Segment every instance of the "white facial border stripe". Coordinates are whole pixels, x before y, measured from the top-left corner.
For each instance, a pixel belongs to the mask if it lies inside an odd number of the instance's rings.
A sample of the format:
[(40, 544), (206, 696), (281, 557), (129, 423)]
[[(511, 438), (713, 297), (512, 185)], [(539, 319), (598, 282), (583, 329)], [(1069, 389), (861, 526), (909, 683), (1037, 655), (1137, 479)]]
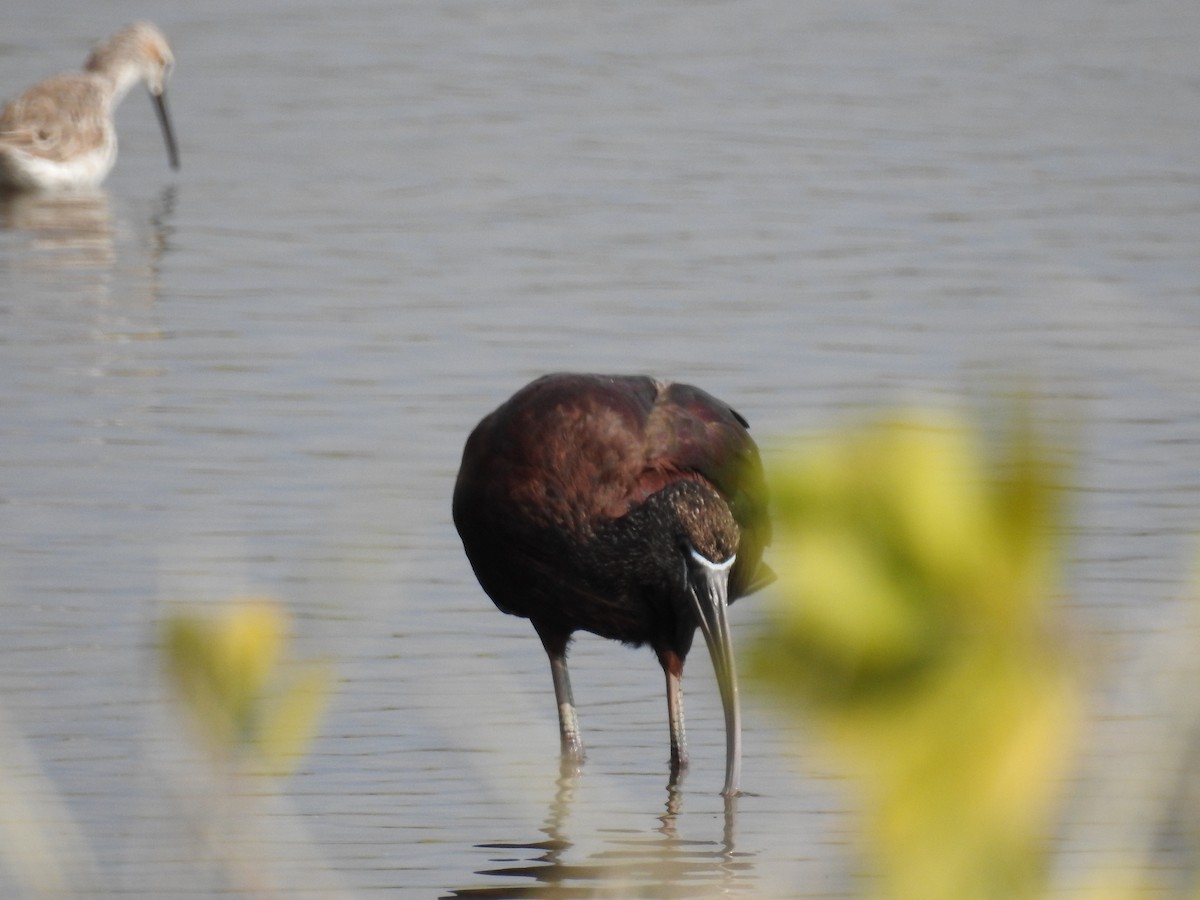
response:
[(736, 559), (736, 554), (732, 555), (724, 561), (718, 563), (710, 560), (691, 546), (689, 552), (692, 558), (702, 565), (711, 570), (716, 571), (723, 571), (731, 568)]

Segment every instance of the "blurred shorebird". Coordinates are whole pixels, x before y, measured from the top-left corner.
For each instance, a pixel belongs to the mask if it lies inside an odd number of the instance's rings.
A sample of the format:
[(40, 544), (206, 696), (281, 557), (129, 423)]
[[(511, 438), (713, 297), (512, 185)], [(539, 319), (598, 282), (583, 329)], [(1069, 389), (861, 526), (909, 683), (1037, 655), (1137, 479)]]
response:
[(117, 139), (113, 121), (114, 110), (135, 83), (144, 82), (149, 89), (163, 133), (171, 168), (179, 168), (178, 152), (165, 101), (165, 83), (175, 60), (164, 36), (157, 27), (146, 22), (127, 25), (94, 49), (81, 72), (63, 74), (41, 81), (10, 102), (0, 113), (0, 190), (46, 190), (95, 187), (101, 183), (113, 167), (117, 154)]

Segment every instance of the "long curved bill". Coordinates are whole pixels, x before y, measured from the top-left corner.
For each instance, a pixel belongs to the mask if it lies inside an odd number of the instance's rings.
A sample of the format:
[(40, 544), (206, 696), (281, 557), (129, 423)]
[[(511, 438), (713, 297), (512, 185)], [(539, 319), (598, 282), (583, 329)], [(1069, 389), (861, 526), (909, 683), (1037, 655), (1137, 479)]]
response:
[(737, 680), (728, 615), (728, 578), (735, 556), (716, 564), (692, 550), (694, 564), (689, 567), (690, 593), (697, 618), (712, 660), (723, 705), (726, 728), (726, 774), (723, 794), (728, 797), (738, 795), (740, 779), (740, 710)]
[(151, 93), (151, 95), (166, 145), (170, 167), (174, 170), (179, 170), (179, 154), (173, 130), (167, 109), (164, 89), (161, 93)]

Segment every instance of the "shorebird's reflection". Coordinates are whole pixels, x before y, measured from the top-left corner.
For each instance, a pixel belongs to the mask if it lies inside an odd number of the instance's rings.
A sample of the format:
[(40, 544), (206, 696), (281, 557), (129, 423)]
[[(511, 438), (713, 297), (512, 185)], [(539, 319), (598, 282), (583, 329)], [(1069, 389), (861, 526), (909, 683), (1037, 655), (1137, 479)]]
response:
[(22, 265), (31, 268), (57, 269), (66, 268), (108, 268), (114, 263), (116, 256), (114, 225), (108, 196), (104, 191), (97, 189), (54, 193), (21, 192), (0, 194), (0, 226), (22, 235), (26, 239), (19, 258)]
[(476, 872), (492, 884), (452, 891), (445, 896), (459, 898), (560, 898), (597, 895), (656, 897), (703, 896), (754, 892), (751, 857), (734, 849), (737, 798), (725, 798), (723, 830), (720, 839), (686, 840), (679, 836), (684, 800), (680, 781), (673, 778), (668, 784), (664, 811), (655, 817), (658, 826), (642, 833), (636, 829), (612, 831), (601, 849), (589, 852), (582, 860), (571, 861), (574, 844), (568, 826), (581, 779), (579, 765), (563, 763), (539, 840), (480, 844), (479, 848), (493, 852), (493, 861), (504, 864)]
[[(154, 277), (170, 238), (177, 195), (175, 186), (168, 186), (150, 202), (150, 208), (122, 228), (114, 217), (109, 195), (102, 189), (50, 192), (0, 192), (0, 228), (13, 233), (17, 253), (6, 254), (9, 263), (30, 271), (108, 270), (113, 268), (118, 258), (118, 233), (126, 229), (141, 239), (126, 249), (144, 248), (144, 264)], [(137, 271), (138, 256), (128, 262)]]

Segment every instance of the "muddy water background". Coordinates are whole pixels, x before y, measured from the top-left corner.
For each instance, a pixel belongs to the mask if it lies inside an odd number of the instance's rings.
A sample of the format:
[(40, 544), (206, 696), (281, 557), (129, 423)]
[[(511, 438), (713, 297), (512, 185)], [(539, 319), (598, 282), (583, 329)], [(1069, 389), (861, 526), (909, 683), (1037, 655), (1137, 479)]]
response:
[[(529, 378), (548, 370), (642, 371), (696, 382), (735, 404), (767, 445), (883, 402), (944, 403), (1018, 375), (1083, 421), (1070, 585), (1072, 605), (1098, 666), (1099, 718), (1089, 757), (1107, 802), (1064, 834), (1064, 881), (1122, 843), (1147, 786), (1138, 773), (1158, 712), (1146, 692), (1168, 675), (1194, 555), (1200, 475), (1200, 13), (1194, 3), (1025, 2), (994, 8), (943, 3), (551, 2), (96, 4), (49, 1), (0, 13), (0, 93), (81, 62), (91, 41), (133, 17), (157, 20), (179, 57), (170, 93), (184, 170), (171, 176), (145, 93), (135, 89), (119, 112), (121, 159), (103, 194), (5, 205), (0, 247), (0, 679), (5, 766), (76, 828), (53, 827), (81, 882), (126, 896), (213, 896), (233, 889), (213, 857), (244, 850), (296, 893), (523, 896), (595, 889), (615, 877), (625, 894), (835, 894), (849, 890), (850, 794), (816, 767), (799, 726), (750, 698), (742, 802), (728, 818), (717, 794), (723, 769), (720, 707), (706, 660), (696, 656), (687, 680), (693, 770), (678, 794), (668, 794), (662, 680), (652, 656), (583, 637), (572, 660), (590, 759), (581, 776), (559, 779), (553, 702), (545, 658), (527, 623), (497, 614), (473, 581), (449, 519), (449, 496), (463, 438), (477, 419)], [(300, 652), (332, 661), (339, 690), (310, 755), (279, 796), (260, 796), (253, 828), (195, 835), (200, 778), (165, 706), (152, 648), (154, 624), (174, 602), (209, 604), (252, 592), (281, 597), (296, 616)], [(734, 607), (735, 641), (751, 634), (760, 616), (753, 599)]]

